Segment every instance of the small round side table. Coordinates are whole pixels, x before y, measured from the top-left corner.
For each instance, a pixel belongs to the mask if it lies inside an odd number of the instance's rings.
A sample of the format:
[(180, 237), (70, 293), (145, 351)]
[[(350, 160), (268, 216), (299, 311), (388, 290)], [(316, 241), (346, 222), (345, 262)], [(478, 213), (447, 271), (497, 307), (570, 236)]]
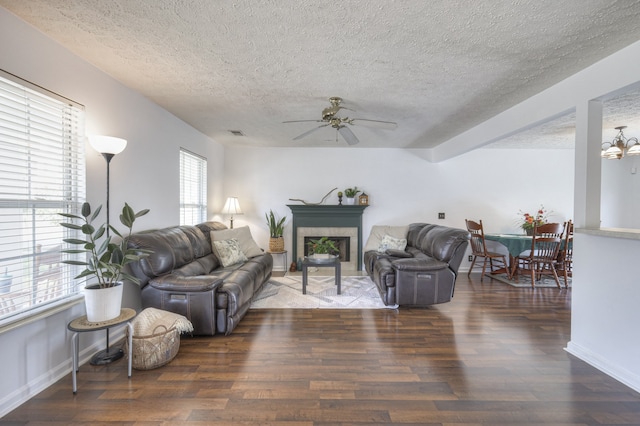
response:
[(103, 322), (89, 322), (86, 315), (75, 319), (70, 322), (67, 327), (70, 331), (74, 332), (72, 336), (72, 353), (73, 365), (72, 370), (73, 392), (75, 395), (77, 392), (77, 375), (79, 359), (79, 333), (106, 330), (113, 327), (126, 323), (128, 328), (128, 377), (130, 378), (132, 374), (132, 347), (133, 327), (130, 321), (136, 316), (136, 310), (128, 308), (122, 308), (119, 317)]

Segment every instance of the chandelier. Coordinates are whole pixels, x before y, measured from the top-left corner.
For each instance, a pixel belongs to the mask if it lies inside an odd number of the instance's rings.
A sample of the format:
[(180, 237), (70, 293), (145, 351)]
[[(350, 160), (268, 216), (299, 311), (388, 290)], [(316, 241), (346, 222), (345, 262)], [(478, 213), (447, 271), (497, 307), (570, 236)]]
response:
[(602, 146), (601, 155), (602, 158), (611, 159), (620, 159), (626, 155), (640, 155), (640, 144), (637, 138), (633, 137), (628, 139), (624, 136), (623, 131), (627, 126), (621, 126), (614, 128), (619, 131), (618, 133), (611, 142), (603, 142)]

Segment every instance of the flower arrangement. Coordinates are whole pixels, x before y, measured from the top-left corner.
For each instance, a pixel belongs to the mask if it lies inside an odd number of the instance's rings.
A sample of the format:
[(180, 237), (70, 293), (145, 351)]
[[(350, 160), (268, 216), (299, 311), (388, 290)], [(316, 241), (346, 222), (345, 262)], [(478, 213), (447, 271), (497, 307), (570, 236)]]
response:
[(541, 225), (547, 223), (549, 213), (542, 204), (534, 215), (527, 212), (519, 211), (520, 219), (519, 224), (521, 228), (526, 231), (533, 230), (536, 224)]

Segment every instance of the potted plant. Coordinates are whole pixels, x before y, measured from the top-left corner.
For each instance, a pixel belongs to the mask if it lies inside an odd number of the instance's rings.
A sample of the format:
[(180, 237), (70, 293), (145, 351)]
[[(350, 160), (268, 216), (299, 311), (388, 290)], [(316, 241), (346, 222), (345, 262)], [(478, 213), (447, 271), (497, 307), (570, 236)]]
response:
[(326, 259), (336, 255), (339, 253), (339, 249), (336, 245), (335, 241), (332, 240), (327, 237), (321, 237), (320, 239), (314, 240), (310, 240), (307, 244), (309, 249), (309, 253), (311, 257), (316, 258), (322, 258)]
[(360, 192), (362, 191), (358, 190), (357, 186), (352, 187), (354, 188), (347, 188), (344, 190), (344, 194), (346, 198), (346, 204), (351, 205), (355, 204), (355, 196)]
[(265, 213), (266, 221), (269, 228), (270, 237), (269, 244), (269, 252), (284, 252), (284, 240), (283, 236), (284, 228), (284, 223), (286, 219), (286, 216), (281, 218), (280, 220), (277, 220), (272, 210), (270, 210), (269, 214)]
[[(85, 202), (82, 207), (81, 216), (65, 213), (58, 213), (63, 217), (73, 220), (81, 221), (81, 224), (73, 223), (60, 223), (63, 227), (75, 230), (79, 230), (86, 236), (86, 240), (70, 238), (62, 240), (66, 243), (77, 246), (82, 246), (82, 248), (61, 250), (65, 254), (87, 254), (87, 260), (62, 260), (65, 264), (85, 266), (86, 268), (74, 278), (93, 277), (98, 282), (88, 283), (86, 287), (85, 300), (88, 322), (101, 322), (115, 318), (120, 314), (123, 284), (121, 279), (127, 279), (139, 285), (139, 280), (122, 270), (126, 265), (149, 255), (152, 251), (127, 248), (126, 238), (112, 226), (108, 224), (108, 229), (121, 239), (118, 243), (113, 242), (111, 236), (105, 236), (107, 225), (103, 224), (96, 228), (93, 223), (101, 212), (101, 205), (92, 213), (90, 204)], [(132, 229), (135, 219), (148, 213), (148, 209), (142, 210), (136, 213), (126, 202), (120, 216), (120, 222), (129, 229), (127, 237), (132, 234)]]

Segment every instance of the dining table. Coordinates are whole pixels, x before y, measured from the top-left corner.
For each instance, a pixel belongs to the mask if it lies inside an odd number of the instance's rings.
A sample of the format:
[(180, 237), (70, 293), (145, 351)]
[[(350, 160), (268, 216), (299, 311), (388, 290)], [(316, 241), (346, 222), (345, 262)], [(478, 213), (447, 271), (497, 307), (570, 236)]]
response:
[(509, 255), (509, 261), (508, 270), (506, 271), (499, 269), (492, 273), (506, 273), (509, 278), (512, 278), (516, 272), (518, 264), (517, 259), (519, 255), (523, 252), (531, 249), (532, 239), (533, 237), (529, 235), (519, 234), (493, 234), (489, 233), (484, 235), (485, 240), (495, 241), (501, 244), (507, 248)]
[[(520, 254), (526, 251), (531, 250), (532, 240), (533, 237), (529, 235), (519, 234), (495, 234), (489, 233), (484, 235), (485, 240), (495, 241), (506, 247), (509, 253), (509, 270), (505, 271), (501, 269), (494, 271), (493, 273), (506, 273), (510, 279), (516, 277), (516, 273), (518, 265), (517, 259)], [(561, 249), (565, 246), (565, 241), (563, 237), (561, 244)], [(572, 247), (572, 241), (568, 246)]]

